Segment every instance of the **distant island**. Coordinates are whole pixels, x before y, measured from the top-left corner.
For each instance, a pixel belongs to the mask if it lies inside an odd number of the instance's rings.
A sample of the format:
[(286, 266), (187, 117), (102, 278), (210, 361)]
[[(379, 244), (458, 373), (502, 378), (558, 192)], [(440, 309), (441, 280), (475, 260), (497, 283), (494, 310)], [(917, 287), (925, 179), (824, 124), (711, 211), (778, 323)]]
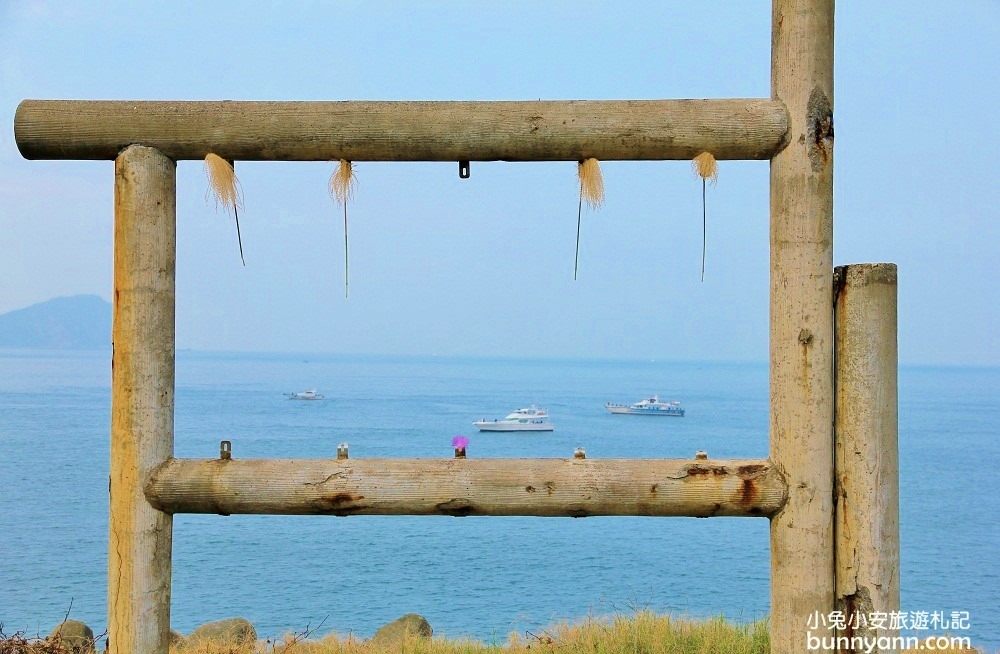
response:
[(0, 348), (21, 348), (90, 350), (111, 349), (111, 337), (112, 305), (97, 295), (79, 295), (67, 297), (59, 297), (0, 315)]

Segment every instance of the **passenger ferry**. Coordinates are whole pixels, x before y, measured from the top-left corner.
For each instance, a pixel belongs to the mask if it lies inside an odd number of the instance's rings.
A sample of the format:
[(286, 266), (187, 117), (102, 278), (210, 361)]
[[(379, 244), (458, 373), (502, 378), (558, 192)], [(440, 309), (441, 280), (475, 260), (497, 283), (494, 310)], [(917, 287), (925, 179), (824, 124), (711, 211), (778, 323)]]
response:
[(678, 401), (664, 402), (659, 400), (658, 396), (653, 396), (630, 405), (623, 405), (608, 403), (605, 404), (605, 408), (612, 414), (654, 415), (661, 416), (683, 417), (685, 412)]

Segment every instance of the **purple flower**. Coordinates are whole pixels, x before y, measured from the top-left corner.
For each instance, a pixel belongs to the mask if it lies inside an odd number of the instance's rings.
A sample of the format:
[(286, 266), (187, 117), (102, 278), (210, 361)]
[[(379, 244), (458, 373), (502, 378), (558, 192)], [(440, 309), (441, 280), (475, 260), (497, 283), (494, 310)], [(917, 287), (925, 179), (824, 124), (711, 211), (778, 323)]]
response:
[(452, 440), (452, 446), (457, 449), (464, 449), (468, 445), (469, 441), (467, 437), (461, 435), (456, 435)]

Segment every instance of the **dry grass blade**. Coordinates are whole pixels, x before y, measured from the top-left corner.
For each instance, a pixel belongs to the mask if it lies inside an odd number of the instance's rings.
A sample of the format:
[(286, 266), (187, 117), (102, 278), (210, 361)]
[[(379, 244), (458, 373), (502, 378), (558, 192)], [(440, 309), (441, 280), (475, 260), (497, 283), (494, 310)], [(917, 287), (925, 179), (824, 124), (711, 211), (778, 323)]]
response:
[(356, 179), (354, 175), (352, 162), (341, 158), (337, 167), (331, 176), (329, 182), (329, 191), (331, 196), (338, 205), (345, 205), (352, 198), (356, 183)]
[(331, 176), (329, 183), (329, 192), (334, 201), (343, 207), (344, 223), (345, 267), (345, 298), (349, 293), (348, 236), (347, 203), (352, 198), (356, 182), (351, 161), (341, 159), (338, 166)]
[(578, 173), (580, 181), (580, 192), (582, 200), (586, 202), (591, 209), (597, 209), (604, 203), (604, 183), (599, 161), (594, 158), (588, 158), (578, 164)]
[(204, 159), (204, 167), (209, 183), (209, 193), (214, 197), (217, 208), (220, 204), (227, 210), (232, 210), (235, 216), (241, 260), (245, 266), (238, 216), (238, 210), (243, 208), (243, 201), (238, 180), (235, 174), (234, 167), (228, 161), (213, 153), (209, 153)]
[(703, 191), (702, 195), (703, 205), (703, 245), (701, 275), (701, 281), (704, 282), (706, 252), (707, 246), (707, 225), (706, 186), (709, 181), (714, 185), (717, 183), (718, 173), (718, 165), (716, 160), (712, 154), (708, 152), (703, 152), (692, 159), (692, 168), (695, 175), (701, 178), (703, 185)]
[(713, 184), (717, 183), (718, 173), (718, 163), (714, 156), (708, 152), (703, 152), (692, 159), (692, 168), (695, 175)]
[(598, 159), (589, 158), (578, 163), (578, 174), (580, 185), (580, 193), (579, 197), (575, 261), (574, 265), (574, 280), (577, 279), (579, 255), (579, 251), (582, 211), (582, 206), (585, 200), (591, 209), (598, 209), (604, 202), (604, 188), (603, 177)]
[(238, 181), (233, 167), (228, 161), (213, 153), (209, 153), (204, 159), (204, 167), (209, 181), (210, 191), (217, 203), (228, 209), (243, 208), (242, 199), (238, 186)]

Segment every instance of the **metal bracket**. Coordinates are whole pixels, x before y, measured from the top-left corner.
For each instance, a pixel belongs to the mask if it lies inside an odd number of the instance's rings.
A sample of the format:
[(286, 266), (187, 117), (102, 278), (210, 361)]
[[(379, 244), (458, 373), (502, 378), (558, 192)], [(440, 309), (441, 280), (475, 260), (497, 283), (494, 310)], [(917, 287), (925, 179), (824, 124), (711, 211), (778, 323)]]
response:
[(459, 177), (462, 179), (468, 179), (471, 174), (471, 170), (470, 161), (464, 160), (459, 162)]
[(220, 441), (220, 459), (225, 460), (229, 460), (232, 458), (231, 454), (232, 450), (232, 446), (231, 442), (227, 440)]

